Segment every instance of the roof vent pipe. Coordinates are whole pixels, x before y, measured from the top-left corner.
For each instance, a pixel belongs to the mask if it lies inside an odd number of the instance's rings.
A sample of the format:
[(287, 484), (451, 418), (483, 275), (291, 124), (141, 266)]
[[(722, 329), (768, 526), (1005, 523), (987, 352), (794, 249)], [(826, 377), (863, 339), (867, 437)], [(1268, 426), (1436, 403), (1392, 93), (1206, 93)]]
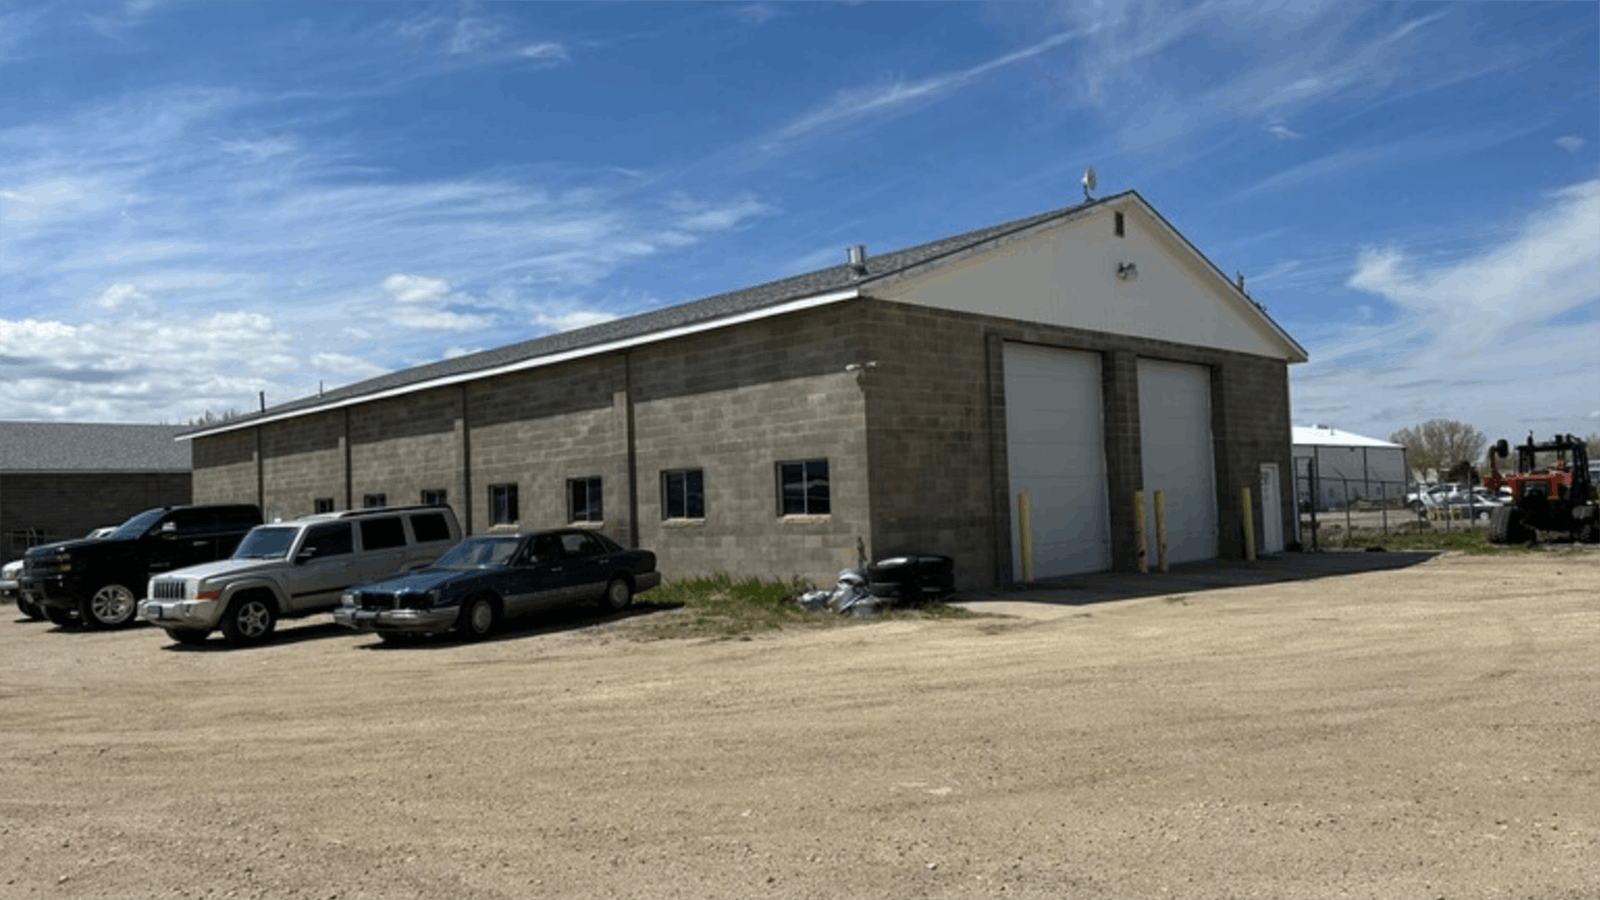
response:
[(847, 263), (851, 268), (854, 277), (860, 277), (867, 274), (867, 268), (865, 263), (866, 253), (864, 245), (858, 244), (847, 249)]
[(1247, 294), (1245, 283), (1245, 275), (1241, 272), (1236, 273), (1237, 283), (1237, 287), (1240, 292)]

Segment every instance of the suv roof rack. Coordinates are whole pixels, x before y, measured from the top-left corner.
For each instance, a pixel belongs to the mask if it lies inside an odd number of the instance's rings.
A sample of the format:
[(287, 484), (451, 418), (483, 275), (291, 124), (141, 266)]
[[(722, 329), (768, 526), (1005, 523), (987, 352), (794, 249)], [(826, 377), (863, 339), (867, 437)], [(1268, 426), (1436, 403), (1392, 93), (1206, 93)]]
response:
[(420, 504), (416, 505), (375, 507), (306, 514), (289, 521), (319, 521), (361, 517), (371, 515), (390, 514), (404, 512), (441, 510), (449, 508), (445, 505), (433, 504)]

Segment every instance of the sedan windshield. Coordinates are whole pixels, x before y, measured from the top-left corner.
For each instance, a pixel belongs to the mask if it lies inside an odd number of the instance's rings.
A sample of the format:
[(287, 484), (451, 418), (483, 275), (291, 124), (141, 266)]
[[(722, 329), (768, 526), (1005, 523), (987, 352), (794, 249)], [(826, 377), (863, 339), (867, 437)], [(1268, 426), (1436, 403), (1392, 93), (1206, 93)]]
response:
[(448, 551), (435, 562), (434, 568), (451, 569), (468, 569), (489, 566), (505, 566), (514, 554), (520, 542), (520, 538), (510, 537), (499, 538), (476, 538), (465, 541)]
[(232, 559), (269, 559), (285, 557), (299, 529), (283, 527), (258, 527), (251, 530), (243, 539), (232, 555)]

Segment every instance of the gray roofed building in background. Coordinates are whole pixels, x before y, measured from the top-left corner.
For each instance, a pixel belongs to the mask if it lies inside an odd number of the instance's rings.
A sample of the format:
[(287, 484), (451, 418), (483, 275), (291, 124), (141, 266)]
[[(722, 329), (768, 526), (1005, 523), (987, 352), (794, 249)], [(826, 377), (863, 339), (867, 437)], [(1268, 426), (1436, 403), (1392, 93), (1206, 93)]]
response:
[(192, 467), (190, 442), (175, 439), (190, 426), (16, 421), (0, 421), (0, 474), (42, 473), (187, 473)]

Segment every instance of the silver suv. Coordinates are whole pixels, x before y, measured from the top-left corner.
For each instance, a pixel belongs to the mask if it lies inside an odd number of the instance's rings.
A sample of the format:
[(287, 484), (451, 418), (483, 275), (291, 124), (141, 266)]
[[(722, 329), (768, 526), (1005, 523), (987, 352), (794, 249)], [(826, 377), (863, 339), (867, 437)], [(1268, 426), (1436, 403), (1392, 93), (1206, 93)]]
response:
[(214, 630), (220, 628), (229, 644), (237, 646), (261, 642), (271, 634), (278, 620), (334, 610), (344, 589), (424, 567), (461, 540), (460, 526), (450, 507), (429, 506), (364, 509), (311, 515), (294, 520), (257, 526), (243, 538), (231, 558), (163, 573), (148, 580), (147, 598), (138, 604), (138, 618), (160, 626), (178, 643), (199, 644)]

